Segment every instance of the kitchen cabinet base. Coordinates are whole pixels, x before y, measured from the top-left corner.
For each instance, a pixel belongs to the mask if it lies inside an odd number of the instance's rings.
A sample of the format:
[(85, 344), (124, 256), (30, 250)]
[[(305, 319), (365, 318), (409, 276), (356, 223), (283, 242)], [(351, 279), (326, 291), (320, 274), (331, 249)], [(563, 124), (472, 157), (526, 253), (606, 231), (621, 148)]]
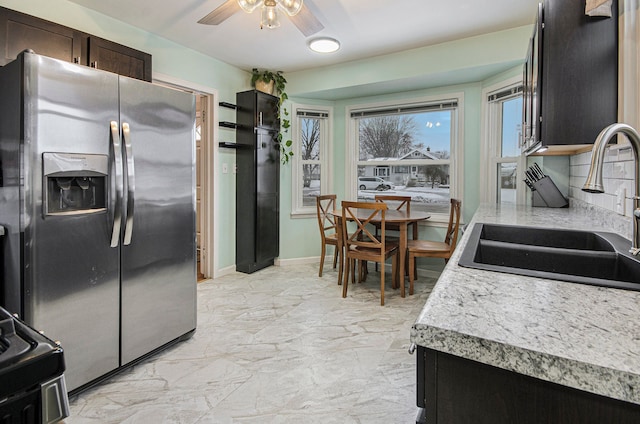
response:
[(596, 424), (607, 423), (628, 424), (640, 422), (640, 405), (630, 403), (571, 388), (437, 351), (419, 347), (417, 360), (424, 363), (418, 366), (418, 393), (424, 393), (424, 399), (418, 399), (418, 406), (424, 406), (424, 420), (415, 422), (425, 424), (460, 423), (493, 424), (508, 423), (531, 424), (543, 423), (572, 424)]

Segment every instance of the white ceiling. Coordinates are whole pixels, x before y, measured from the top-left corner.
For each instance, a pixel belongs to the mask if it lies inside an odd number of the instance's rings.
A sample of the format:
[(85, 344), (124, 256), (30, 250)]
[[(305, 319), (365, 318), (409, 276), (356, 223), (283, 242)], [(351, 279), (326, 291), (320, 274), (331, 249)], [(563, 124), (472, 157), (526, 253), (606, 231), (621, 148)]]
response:
[[(201, 25), (197, 21), (222, 4), (226, 0), (69, 0), (84, 6), (246, 70), (256, 67), (290, 72), (376, 56), (530, 24), (533, 20), (538, 0), (304, 0), (305, 4), (326, 28), (308, 39), (281, 13), (281, 27), (273, 30), (259, 28), (260, 15), (259, 10), (249, 14), (239, 11), (218, 26)], [(329, 36), (340, 40), (342, 47), (338, 52), (329, 55), (314, 53), (307, 49), (307, 40), (316, 36)]]

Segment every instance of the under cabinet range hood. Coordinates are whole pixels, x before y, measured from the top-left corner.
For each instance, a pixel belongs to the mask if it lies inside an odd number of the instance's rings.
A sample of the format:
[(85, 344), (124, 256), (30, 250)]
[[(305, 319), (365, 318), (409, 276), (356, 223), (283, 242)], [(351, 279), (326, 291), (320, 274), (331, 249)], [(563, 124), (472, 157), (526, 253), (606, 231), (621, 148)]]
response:
[(6, 229), (3, 257), (4, 267), (1, 306), (60, 343), (65, 352), (67, 388), (72, 392), (193, 333), (196, 326), (195, 226), (195, 100), (192, 94), (26, 52), (0, 70), (1, 111), (0, 162), (3, 174), (0, 189), (0, 225)]

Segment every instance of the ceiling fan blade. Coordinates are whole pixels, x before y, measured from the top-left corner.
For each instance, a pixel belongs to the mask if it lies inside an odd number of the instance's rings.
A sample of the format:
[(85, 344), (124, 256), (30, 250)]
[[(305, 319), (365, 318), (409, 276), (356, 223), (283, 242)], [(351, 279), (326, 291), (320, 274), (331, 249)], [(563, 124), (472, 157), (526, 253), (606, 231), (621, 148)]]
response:
[(212, 25), (217, 25), (221, 23), (228, 18), (241, 9), (237, 1), (238, 0), (227, 0), (227, 1), (197, 22), (201, 24)]
[(323, 25), (306, 6), (304, 3), (300, 12), (290, 18), (296, 27), (307, 37), (308, 37), (324, 29)]

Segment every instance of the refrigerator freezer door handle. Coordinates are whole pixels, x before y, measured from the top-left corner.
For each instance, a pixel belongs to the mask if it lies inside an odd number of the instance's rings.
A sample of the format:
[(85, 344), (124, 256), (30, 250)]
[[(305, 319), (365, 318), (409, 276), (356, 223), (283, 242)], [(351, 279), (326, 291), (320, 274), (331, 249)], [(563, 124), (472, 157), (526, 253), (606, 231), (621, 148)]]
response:
[(124, 141), (126, 166), (127, 186), (127, 200), (124, 237), (123, 244), (128, 245), (131, 243), (133, 226), (134, 210), (135, 174), (134, 163), (134, 158), (132, 149), (130, 129), (129, 124), (125, 122), (122, 125), (122, 129)]
[(118, 247), (119, 243), (122, 217), (122, 208), (121, 204), (123, 192), (122, 157), (122, 151), (121, 147), (118, 122), (114, 121), (110, 121), (111, 139), (112, 144), (114, 165), (112, 169), (115, 174), (115, 195), (113, 201), (113, 226), (110, 244), (111, 247)]

